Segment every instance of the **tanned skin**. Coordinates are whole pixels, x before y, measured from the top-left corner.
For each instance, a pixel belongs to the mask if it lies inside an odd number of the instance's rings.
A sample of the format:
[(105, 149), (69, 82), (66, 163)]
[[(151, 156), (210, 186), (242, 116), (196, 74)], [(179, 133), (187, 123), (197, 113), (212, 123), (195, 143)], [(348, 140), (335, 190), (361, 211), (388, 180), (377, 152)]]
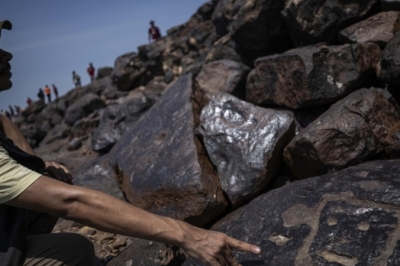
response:
[[(231, 265), (236, 266), (240, 265), (232, 254), (232, 249), (256, 254), (260, 254), (260, 249), (256, 246), (229, 237), (222, 233), (206, 230), (192, 226), (184, 222), (161, 216), (152, 214), (104, 193), (86, 188), (72, 185), (72, 178), (67, 168), (55, 162), (46, 162), (46, 170), (52, 173), (58, 180), (43, 176), (39, 177), (36, 181), (17, 197), (5, 203), (11, 206), (33, 210), (53, 215), (78, 222), (104, 231), (166, 243), (181, 247), (191, 256), (208, 265), (213, 266), (221, 265), (226, 266)], [(33, 150), (16, 126), (8, 119), (0, 114), (0, 130), (20, 148), (29, 154), (35, 154)], [(0, 91), (9, 89), (12, 85), (10, 67), (11, 54), (0, 49)]]

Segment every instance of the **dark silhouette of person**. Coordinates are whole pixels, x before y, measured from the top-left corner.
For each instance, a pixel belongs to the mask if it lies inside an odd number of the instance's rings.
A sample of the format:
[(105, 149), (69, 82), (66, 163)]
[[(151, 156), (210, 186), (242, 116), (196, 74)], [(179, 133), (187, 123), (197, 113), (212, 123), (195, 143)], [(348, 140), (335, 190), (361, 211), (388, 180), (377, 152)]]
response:
[(14, 110), (12, 106), (10, 105), (9, 104), (9, 108), (11, 116), (14, 116), (15, 112), (14, 114)]
[(26, 101), (26, 102), (29, 107), (32, 103), (32, 100), (29, 96)]
[(149, 43), (158, 39), (162, 36), (161, 35), (159, 28), (156, 26), (155, 25), (154, 21), (150, 21), (150, 27), (148, 31), (148, 35)]
[(39, 99), (39, 100), (44, 101), (45, 96), (43, 91), (42, 88), (39, 88), (39, 91), (37, 95)]
[(95, 69), (92, 64), (93, 63), (90, 63), (88, 69), (87, 67), (87, 71), (92, 82), (94, 79), (95, 73)]
[(53, 92), (55, 96), (56, 99), (58, 99), (58, 90), (56, 86), (54, 85), (56, 84), (52, 84)]

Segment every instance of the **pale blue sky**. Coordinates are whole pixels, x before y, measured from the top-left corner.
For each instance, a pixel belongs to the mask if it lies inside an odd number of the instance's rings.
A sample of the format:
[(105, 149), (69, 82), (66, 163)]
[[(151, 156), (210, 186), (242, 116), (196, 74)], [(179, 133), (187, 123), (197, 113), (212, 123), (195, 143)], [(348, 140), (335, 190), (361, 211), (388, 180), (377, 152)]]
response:
[(12, 23), (14, 28), (10, 31), (3, 30), (0, 40), (0, 48), (12, 53), (14, 57), (11, 62), (13, 87), (8, 91), (0, 92), (0, 109), (7, 108), (9, 104), (25, 107), (27, 96), (36, 101), (38, 88), (53, 84), (58, 87), (60, 96), (73, 88), (72, 71), (75, 70), (81, 77), (83, 86), (89, 82), (89, 78), (86, 72), (86, 68), (91, 61), (95, 67), (113, 66), (116, 58), (124, 53), (137, 51), (137, 46), (148, 43), (147, 34), (150, 20), (154, 20), (164, 36), (169, 28), (186, 22), (190, 17), (207, 0), (76, 0), (3, 0), (0, 5), (0, 20), (9, 19)]

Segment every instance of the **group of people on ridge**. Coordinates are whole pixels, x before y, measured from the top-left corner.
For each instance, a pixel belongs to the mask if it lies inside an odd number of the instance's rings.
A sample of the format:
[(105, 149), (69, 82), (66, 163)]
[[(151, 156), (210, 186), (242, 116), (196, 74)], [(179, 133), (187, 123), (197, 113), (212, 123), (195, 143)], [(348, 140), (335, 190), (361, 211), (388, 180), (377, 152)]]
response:
[[(46, 85), (43, 92), (42, 88), (39, 88), (39, 91), (37, 95), (39, 99), (40, 100), (44, 102), (45, 100), (45, 96), (47, 96), (48, 102), (48, 103), (51, 102), (51, 90), (49, 86), (47, 85)], [(58, 98), (58, 91), (57, 87), (53, 84), (52, 85), (53, 92), (57, 101)], [(32, 103), (32, 101), (28, 96), (27, 102), (28, 106)]]

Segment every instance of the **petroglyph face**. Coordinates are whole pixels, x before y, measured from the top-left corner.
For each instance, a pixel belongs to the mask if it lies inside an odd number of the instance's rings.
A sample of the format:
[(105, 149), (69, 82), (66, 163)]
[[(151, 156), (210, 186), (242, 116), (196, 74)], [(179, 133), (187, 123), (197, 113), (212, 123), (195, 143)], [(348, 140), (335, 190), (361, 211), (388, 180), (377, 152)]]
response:
[[(329, 263), (337, 263), (344, 266), (367, 265), (386, 265), (395, 251), (396, 245), (400, 238), (400, 228), (398, 224), (400, 214), (400, 210), (394, 206), (358, 199), (350, 191), (337, 194), (325, 194), (317, 206), (309, 207), (303, 204), (297, 204), (286, 210), (282, 215), (283, 225), (288, 228), (306, 224), (312, 228), (298, 252), (295, 262), (296, 266), (311, 265), (325, 265)], [(273, 234), (268, 239), (280, 246), (288, 244), (292, 239), (288, 236)]]

